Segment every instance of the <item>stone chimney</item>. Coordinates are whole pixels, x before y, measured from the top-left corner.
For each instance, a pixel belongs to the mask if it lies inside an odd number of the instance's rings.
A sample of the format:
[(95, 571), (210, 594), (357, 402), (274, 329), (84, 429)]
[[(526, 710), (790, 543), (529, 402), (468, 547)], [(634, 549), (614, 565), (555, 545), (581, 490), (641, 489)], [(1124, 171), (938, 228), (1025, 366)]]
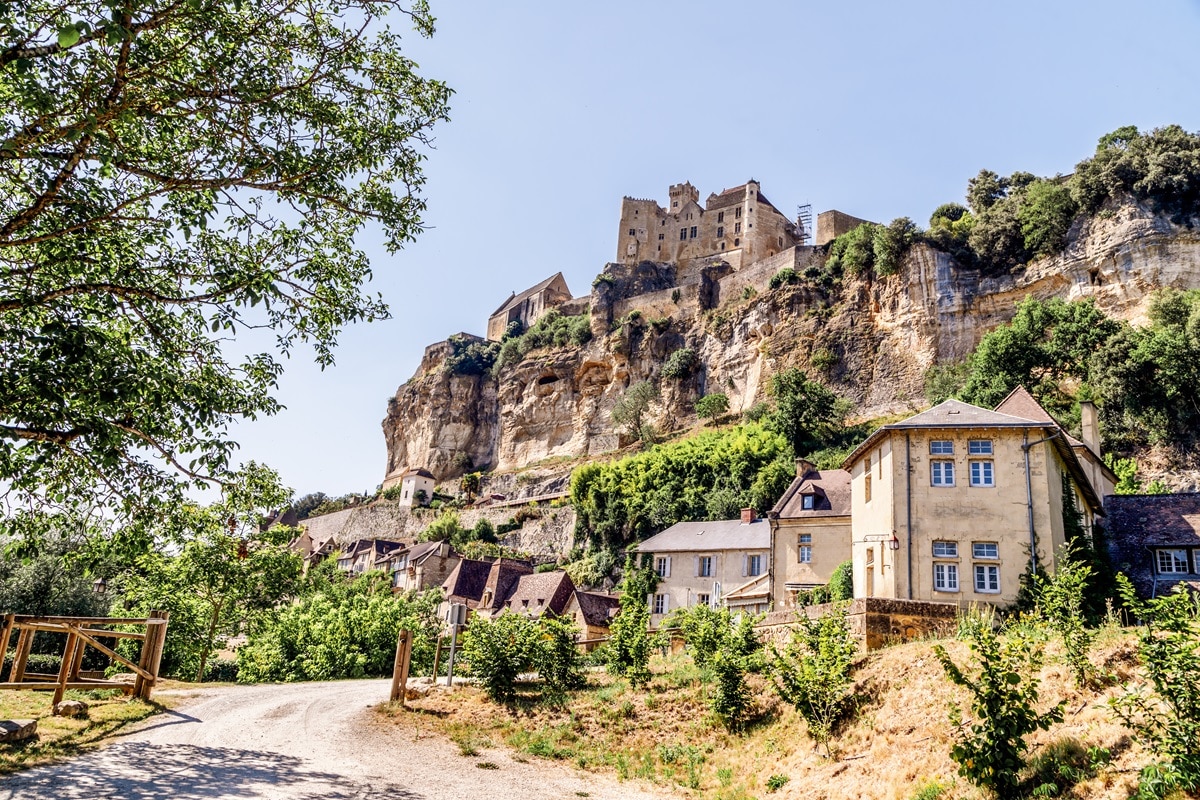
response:
[(796, 476), (802, 478), (811, 472), (816, 472), (816, 466), (814, 463), (803, 458), (795, 458)]
[(756, 519), (755, 509), (751, 508), (743, 508), (741, 511), (741, 524), (748, 524), (753, 523)]
[(1095, 404), (1090, 401), (1082, 401), (1080, 405), (1081, 411), (1081, 439), (1098, 458), (1102, 455), (1097, 410)]

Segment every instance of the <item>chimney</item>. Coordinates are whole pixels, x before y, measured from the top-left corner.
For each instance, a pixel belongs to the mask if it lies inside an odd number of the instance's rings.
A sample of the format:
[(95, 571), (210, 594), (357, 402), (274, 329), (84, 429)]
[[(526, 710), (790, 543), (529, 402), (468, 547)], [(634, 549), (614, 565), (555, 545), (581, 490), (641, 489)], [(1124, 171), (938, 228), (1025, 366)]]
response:
[(816, 465), (804, 458), (798, 458), (795, 460), (796, 472), (796, 476), (800, 478), (805, 477), (808, 473), (816, 471)]
[(755, 511), (753, 508), (743, 508), (741, 511), (741, 524), (749, 524), (754, 522), (756, 518)]
[(1080, 405), (1081, 411), (1081, 433), (1083, 442), (1097, 457), (1101, 456), (1101, 446), (1098, 422), (1098, 416), (1095, 404), (1090, 401), (1082, 401)]

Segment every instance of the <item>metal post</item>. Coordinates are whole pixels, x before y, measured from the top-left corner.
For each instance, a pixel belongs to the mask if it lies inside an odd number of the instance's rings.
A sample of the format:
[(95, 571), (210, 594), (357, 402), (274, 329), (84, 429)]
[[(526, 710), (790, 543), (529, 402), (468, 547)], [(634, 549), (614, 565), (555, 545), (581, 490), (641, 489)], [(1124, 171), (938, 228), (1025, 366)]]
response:
[(448, 673), (446, 679), (446, 686), (452, 686), (456, 649), (456, 644), (458, 629), (458, 624), (451, 623), (450, 648), (448, 659)]

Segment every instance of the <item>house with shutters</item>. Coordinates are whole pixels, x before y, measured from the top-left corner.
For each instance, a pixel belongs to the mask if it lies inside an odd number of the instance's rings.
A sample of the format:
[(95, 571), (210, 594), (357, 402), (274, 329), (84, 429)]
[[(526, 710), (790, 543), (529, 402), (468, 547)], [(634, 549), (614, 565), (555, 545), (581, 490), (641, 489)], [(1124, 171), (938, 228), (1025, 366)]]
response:
[(1110, 560), (1114, 567), (1128, 576), (1141, 596), (1151, 598), (1173, 590), (1178, 584), (1200, 593), (1200, 493), (1181, 493), (1177, 494), (1109, 496), (1105, 498)]
[(771, 530), (767, 520), (757, 517), (753, 509), (743, 509), (740, 519), (703, 522), (680, 522), (639, 544), (636, 550), (650, 561), (661, 582), (650, 599), (651, 627), (657, 627), (672, 610), (697, 605), (724, 606), (729, 595), (733, 595), (730, 605), (753, 613), (766, 611), (769, 603), (769, 562), (771, 550)]
[(837, 566), (851, 559), (851, 475), (843, 469), (818, 470), (814, 464), (799, 458), (796, 462), (796, 477), (768, 514), (771, 533), (771, 606), (775, 611), (795, 608), (797, 593), (828, 584)]
[(442, 586), (453, 570), (463, 558), (453, 550), (448, 542), (433, 541), (416, 543), (398, 548), (384, 558), (383, 567), (391, 576), (393, 592), (421, 591)]

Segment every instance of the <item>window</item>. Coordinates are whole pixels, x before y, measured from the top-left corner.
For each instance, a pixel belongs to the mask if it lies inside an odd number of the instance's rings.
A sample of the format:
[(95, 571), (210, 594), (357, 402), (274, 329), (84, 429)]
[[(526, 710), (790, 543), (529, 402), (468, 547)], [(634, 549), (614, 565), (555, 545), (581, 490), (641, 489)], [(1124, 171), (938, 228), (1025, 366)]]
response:
[(931, 462), (931, 484), (936, 487), (950, 487), (954, 486), (954, 462), (950, 461), (935, 460)]
[(670, 576), (670, 557), (656, 557), (655, 562), (655, 574), (660, 578), (666, 578)]
[(970, 440), (968, 443), (968, 451), (970, 455), (993, 455), (992, 440)]
[(741, 223), (736, 221), (734, 231), (736, 233), (740, 233), (741, 231)]
[(724, 220), (724, 212), (722, 211), (718, 213), (717, 222), (721, 224)]
[(762, 574), (762, 557), (759, 553), (754, 555), (748, 555), (746, 563), (746, 575), (753, 577)]
[(672, 207), (678, 207), (679, 204), (678, 201), (673, 201), (672, 203)]
[(690, 238), (696, 238), (697, 236), (697, 226), (692, 226), (690, 229)]
[(957, 592), (959, 588), (958, 583), (958, 568), (956, 564), (934, 563), (934, 587), (935, 591)]
[(740, 246), (740, 240), (739, 238), (735, 238), (734, 242), (734, 246)]
[(982, 593), (999, 593), (1000, 589), (999, 574), (999, 566), (993, 565), (976, 564), (974, 567), (974, 575), (975, 591)]
[(812, 545), (811, 547), (812, 538), (812, 534), (801, 534), (799, 537), (799, 559), (800, 563), (811, 563), (812, 559)]
[(815, 495), (811, 494), (804, 494), (802, 497), (802, 510), (811, 510), (815, 508)]
[(953, 441), (947, 440), (931, 440), (930, 445), (930, 453), (934, 455), (952, 455), (954, 452), (953, 445)]
[(702, 606), (711, 606), (711, 598), (709, 594), (698, 594), (696, 597), (696, 604)]
[(1156, 554), (1157, 556), (1158, 573), (1186, 573), (1189, 571), (1188, 566), (1187, 551), (1180, 549), (1174, 549), (1172, 550), (1158, 550)]
[(669, 603), (667, 594), (656, 594), (653, 598), (652, 613), (659, 615), (667, 613)]
[(687, 228), (681, 228), (680, 231), (680, 240), (686, 240), (687, 236)]
[(636, 231), (633, 227), (628, 230), (628, 235), (630, 236), (634, 236), (636, 235)]
[(970, 485), (976, 487), (990, 487), (994, 486), (993, 460), (976, 460), (970, 462)]
[(936, 558), (958, 558), (958, 543), (951, 541), (933, 541), (933, 556)]
[(663, 241), (665, 238), (665, 234), (661, 233), (657, 236), (659, 241)]
[(719, 239), (720, 238), (724, 236), (724, 228), (719, 226), (716, 231), (716, 235)]
[(700, 556), (697, 560), (697, 577), (712, 577), (713, 573), (713, 556)]
[(972, 557), (976, 559), (998, 559), (998, 544), (994, 542), (972, 542)]
[(735, 218), (740, 218), (741, 216), (742, 211), (741, 207), (737, 207), (735, 210)]
[(870, 502), (872, 498), (872, 478), (868, 473), (864, 480), (864, 488), (865, 502)]

